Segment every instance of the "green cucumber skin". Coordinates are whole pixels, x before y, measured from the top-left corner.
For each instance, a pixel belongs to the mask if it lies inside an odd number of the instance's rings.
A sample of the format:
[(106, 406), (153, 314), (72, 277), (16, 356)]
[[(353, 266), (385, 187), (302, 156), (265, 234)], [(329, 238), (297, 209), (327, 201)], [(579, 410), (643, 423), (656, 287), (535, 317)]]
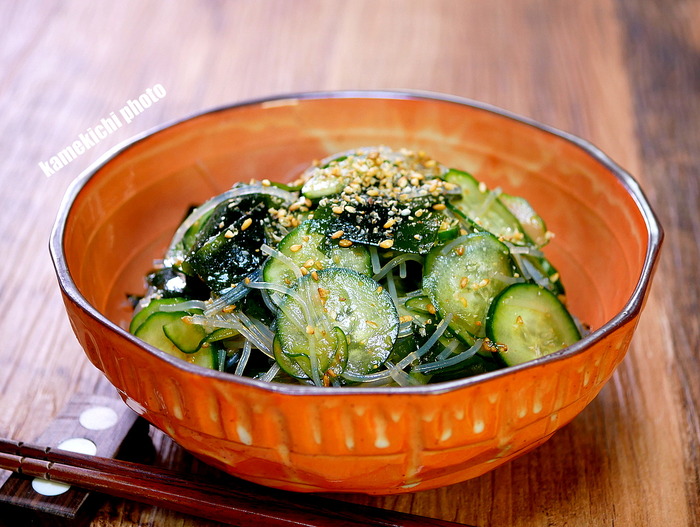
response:
[(494, 344), (505, 345), (507, 349), (499, 351), (499, 355), (506, 365), (513, 366), (553, 353), (569, 346), (581, 339), (581, 335), (571, 315), (554, 293), (534, 283), (517, 283), (505, 289), (494, 299), (486, 319), (486, 335)]

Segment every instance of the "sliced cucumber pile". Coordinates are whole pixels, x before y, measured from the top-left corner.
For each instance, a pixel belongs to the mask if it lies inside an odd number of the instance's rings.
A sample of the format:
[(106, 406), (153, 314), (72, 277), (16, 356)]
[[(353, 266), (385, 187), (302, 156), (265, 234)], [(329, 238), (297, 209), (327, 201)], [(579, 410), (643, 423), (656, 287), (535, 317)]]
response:
[(130, 332), (153, 346), (193, 364), (259, 380), (326, 386), (408, 386), (466, 377), (525, 362), (558, 351), (581, 339), (580, 326), (567, 310), (561, 276), (542, 250), (552, 237), (543, 220), (526, 199), (489, 187), (465, 171), (445, 167), (422, 152), (369, 147), (335, 154), (310, 165), (297, 180), (285, 185), (264, 181), (238, 185), (190, 210), (175, 234), (161, 264), (147, 275), (147, 290), (130, 324)]

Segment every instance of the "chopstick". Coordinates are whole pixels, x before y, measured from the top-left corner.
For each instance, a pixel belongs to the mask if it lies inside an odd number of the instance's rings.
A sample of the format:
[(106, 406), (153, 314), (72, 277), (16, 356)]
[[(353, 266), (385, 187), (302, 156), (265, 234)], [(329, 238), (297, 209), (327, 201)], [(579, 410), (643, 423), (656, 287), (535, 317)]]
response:
[(342, 527), (359, 526), (404, 527), (455, 527), (461, 524), (351, 503), (319, 496), (280, 491), (237, 480), (226, 481), (226, 486), (214, 485), (202, 479), (161, 468), (135, 463), (74, 453), (0, 438), (0, 468), (27, 475), (67, 483), (78, 487), (243, 527), (265, 525), (271, 527)]

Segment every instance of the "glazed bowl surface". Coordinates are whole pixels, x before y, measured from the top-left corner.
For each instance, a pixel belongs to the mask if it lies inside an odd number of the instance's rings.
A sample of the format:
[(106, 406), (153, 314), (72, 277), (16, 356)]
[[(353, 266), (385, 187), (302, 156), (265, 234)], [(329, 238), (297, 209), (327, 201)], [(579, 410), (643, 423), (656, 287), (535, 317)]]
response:
[[(149, 132), (110, 153), (74, 182), (65, 198), (52, 234), (51, 251), (70, 322), (90, 361), (103, 372), (129, 406), (202, 460), (249, 481), (288, 490), (388, 494), (430, 489), (476, 477), (537, 447), (573, 418), (594, 398), (626, 354), (649, 290), (662, 239), (662, 229), (636, 181), (600, 151), (581, 139), (486, 105), (443, 95), (407, 92), (330, 92), (299, 94), (252, 101), (210, 111)], [(528, 198), (556, 236), (544, 251), (561, 273), (571, 312), (591, 326), (592, 333), (569, 348), (526, 364), (478, 376), (434, 385), (400, 388), (323, 388), (265, 383), (205, 369), (180, 361), (136, 339), (126, 331), (132, 313), (126, 295), (144, 292), (144, 275), (162, 254), (187, 208), (250, 178), (290, 181), (314, 160), (339, 151), (373, 145), (422, 150), (446, 165), (466, 170), (489, 185)]]

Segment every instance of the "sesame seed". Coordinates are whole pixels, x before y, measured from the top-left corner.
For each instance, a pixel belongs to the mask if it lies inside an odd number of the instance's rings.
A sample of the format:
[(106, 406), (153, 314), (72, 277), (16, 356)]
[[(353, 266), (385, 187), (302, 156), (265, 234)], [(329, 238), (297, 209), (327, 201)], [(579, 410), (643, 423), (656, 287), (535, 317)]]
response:
[(313, 258), (309, 258), (303, 265), (304, 267), (308, 269), (312, 268), (314, 265), (315, 261)]
[(234, 311), (236, 307), (235, 305), (230, 305), (226, 306), (221, 310), (225, 313), (230, 313)]
[(388, 249), (392, 247), (394, 243), (394, 241), (390, 239), (386, 239), (379, 243), (379, 247), (383, 248), (384, 249)]
[(404, 315), (399, 318), (400, 323), (404, 323), (412, 321), (414, 317), (410, 315)]
[(435, 210), (442, 210), (446, 209), (446, 205), (443, 203), (438, 203), (434, 205), (431, 207)]
[(349, 247), (352, 245), (352, 241), (347, 239), (344, 239), (339, 241), (338, 245), (342, 247)]
[(297, 252), (303, 248), (302, 244), (295, 244), (291, 246), (290, 247), (290, 251), (295, 252)]
[(396, 218), (390, 218), (383, 226), (384, 229), (388, 229), (392, 227), (396, 222), (397, 221)]
[(332, 240), (333, 239), (337, 239), (343, 236), (344, 232), (345, 231), (339, 230), (335, 232), (331, 235)]
[(356, 208), (352, 206), (348, 205), (346, 206), (345, 206), (344, 210), (350, 213), (354, 213), (356, 212)]
[(251, 226), (252, 224), (252, 218), (248, 218), (242, 223), (241, 228), (241, 230), (245, 230)]
[(335, 206), (332, 208), (332, 212), (333, 212), (336, 214), (340, 214), (345, 210), (341, 207), (339, 206)]
[(436, 312), (436, 307), (431, 303), (427, 305), (427, 309), (430, 314), (435, 314)]
[(263, 179), (261, 182), (262, 186), (269, 187), (271, 184), (271, 182), (267, 179)]
[(302, 267), (301, 266), (300, 271), (302, 275), (302, 276), (306, 276), (308, 273), (308, 269), (304, 268), (306, 267)]
[(457, 247), (454, 250), (457, 255), (461, 256), (463, 255), (465, 250), (464, 248), (465, 247), (461, 245)]
[(312, 326), (308, 325), (307, 325), (306, 329), (306, 333), (310, 335), (312, 335), (315, 333), (315, 329)]
[(314, 280), (317, 281), (319, 280), (319, 278), (316, 270), (315, 270), (311, 272), (311, 275)]
[(460, 286), (461, 288), (465, 288), (467, 286), (468, 282), (469, 281), (467, 277), (462, 277), (460, 281)]
[(234, 237), (234, 233), (230, 230), (228, 230), (224, 233), (224, 237), (228, 239), (232, 238)]

